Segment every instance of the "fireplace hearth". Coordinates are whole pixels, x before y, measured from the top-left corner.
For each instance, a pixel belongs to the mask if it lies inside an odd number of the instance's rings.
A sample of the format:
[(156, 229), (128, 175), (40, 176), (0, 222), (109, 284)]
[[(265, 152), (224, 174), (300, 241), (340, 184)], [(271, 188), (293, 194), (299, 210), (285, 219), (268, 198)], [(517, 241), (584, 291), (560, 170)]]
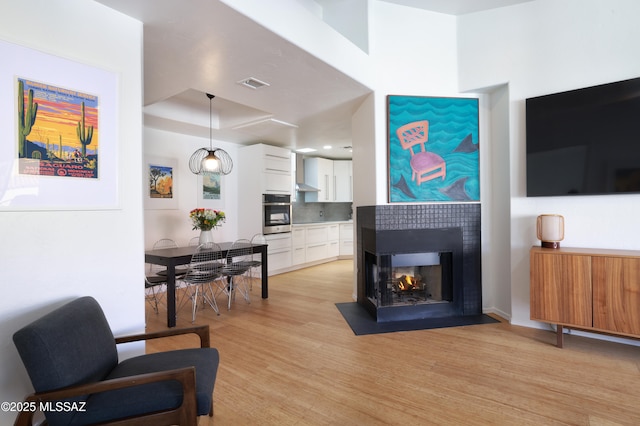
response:
[[(379, 323), (419, 319), (457, 317), (482, 314), (480, 277), (479, 216), (479, 205), (461, 204), (462, 212), (452, 211), (450, 204), (445, 210), (438, 205), (412, 206), (383, 206), (359, 207), (357, 211), (358, 238), (358, 301)], [(412, 207), (411, 212), (418, 215), (412, 217), (410, 223), (402, 223), (402, 213), (405, 207)], [(397, 215), (389, 214), (397, 209)], [(419, 222), (428, 222), (416, 227)], [(389, 224), (383, 221), (390, 218)]]

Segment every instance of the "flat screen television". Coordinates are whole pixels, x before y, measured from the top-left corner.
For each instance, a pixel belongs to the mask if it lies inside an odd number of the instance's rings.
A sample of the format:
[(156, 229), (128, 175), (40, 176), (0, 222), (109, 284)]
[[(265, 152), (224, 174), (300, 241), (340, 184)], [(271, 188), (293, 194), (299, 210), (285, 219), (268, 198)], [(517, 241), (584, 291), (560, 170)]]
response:
[(526, 157), (527, 197), (544, 196), (592, 195), (632, 193), (640, 193), (640, 78), (628, 80), (526, 99)]

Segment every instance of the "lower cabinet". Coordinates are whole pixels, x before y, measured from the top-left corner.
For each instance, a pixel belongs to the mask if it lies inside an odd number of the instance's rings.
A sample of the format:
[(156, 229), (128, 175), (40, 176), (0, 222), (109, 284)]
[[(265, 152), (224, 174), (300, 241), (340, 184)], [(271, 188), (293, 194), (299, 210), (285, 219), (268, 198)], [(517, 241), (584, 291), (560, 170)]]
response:
[(328, 247), (329, 234), (331, 226), (325, 224), (315, 225), (306, 225), (305, 246), (306, 251), (305, 260), (307, 263), (320, 261), (330, 257)]
[(329, 257), (328, 252), (328, 243), (326, 242), (320, 243), (310, 244), (306, 246), (306, 262), (314, 262), (325, 259)]
[(334, 222), (325, 224), (316, 224), (294, 225), (291, 233), (292, 237), (292, 266), (297, 266), (331, 260), (343, 255), (343, 234), (342, 227), (347, 226), (350, 231), (344, 234), (350, 239), (347, 245), (349, 249), (344, 251), (346, 256), (353, 255), (353, 227), (352, 223), (344, 223)]
[(573, 328), (595, 332), (640, 338), (640, 251), (568, 248), (552, 249), (533, 247), (530, 252), (530, 315), (532, 319), (557, 325), (557, 346), (562, 347), (563, 328)]
[(269, 273), (291, 267), (292, 263), (292, 238), (290, 233), (284, 233), (280, 234), (273, 234), (265, 236), (268, 246), (267, 252)]
[(340, 224), (339, 233), (339, 256), (354, 256), (354, 246), (353, 242), (354, 238), (353, 233), (353, 223), (344, 223)]

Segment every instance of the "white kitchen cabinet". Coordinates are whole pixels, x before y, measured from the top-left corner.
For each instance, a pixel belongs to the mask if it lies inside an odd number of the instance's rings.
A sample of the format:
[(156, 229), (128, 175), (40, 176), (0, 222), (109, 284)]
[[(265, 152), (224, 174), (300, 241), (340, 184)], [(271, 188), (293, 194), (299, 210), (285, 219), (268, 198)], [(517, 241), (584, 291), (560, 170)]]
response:
[(326, 241), (321, 243), (307, 244), (306, 247), (306, 262), (314, 262), (326, 259), (328, 256), (328, 244)]
[(328, 242), (327, 253), (327, 257), (333, 258), (334, 257), (338, 257), (340, 253), (339, 252), (340, 245), (339, 240), (333, 240), (335, 241), (330, 241)]
[(334, 174), (333, 178), (334, 188), (334, 201), (339, 202), (352, 202), (353, 197), (352, 192), (352, 160), (335, 160), (333, 163), (333, 170)]
[(284, 233), (278, 234), (265, 235), (265, 238), (268, 245), (267, 253), (268, 257), (268, 264), (269, 272), (285, 269), (291, 267), (292, 263), (292, 238), (290, 233)]
[(338, 241), (340, 238), (340, 225), (337, 223), (334, 223), (327, 225), (327, 240), (330, 241)]
[(291, 175), (285, 175), (278, 173), (268, 173), (266, 172), (262, 174), (262, 179), (260, 183), (262, 184), (262, 194), (290, 194), (291, 190)]
[[(234, 175), (237, 166), (239, 206), (236, 218), (240, 228), (240, 237), (248, 238), (263, 231), (262, 226), (262, 194), (291, 194), (292, 188), (291, 163), (291, 152), (284, 148), (261, 144), (239, 147), (237, 158), (234, 158)], [(269, 263), (269, 270), (273, 269)]]
[(340, 226), (340, 241), (339, 256), (354, 256), (354, 250), (353, 239), (354, 241), (353, 232), (353, 223), (341, 223)]
[(291, 159), (291, 154), (289, 150), (283, 148), (260, 144), (261, 148), (259, 154), (261, 158), (260, 164), (262, 172), (262, 177), (261, 181), (263, 188), (263, 193), (291, 194), (292, 184)]
[(295, 266), (304, 264), (306, 261), (306, 247), (304, 246), (299, 246), (297, 247), (293, 247), (292, 250), (292, 265)]
[[(298, 224), (293, 225), (292, 234), (293, 247), (292, 258), (293, 267), (303, 267), (323, 262), (334, 260), (342, 256), (343, 246), (346, 244), (348, 248), (344, 250), (346, 256), (353, 256), (353, 223), (330, 222), (328, 223)], [(349, 241), (343, 243), (343, 234)], [(344, 230), (341, 228), (345, 226)]]
[(328, 240), (327, 257), (339, 257), (339, 235), (340, 237), (339, 230), (340, 226), (338, 223), (328, 224), (327, 236)]
[(300, 227), (294, 226), (291, 233), (292, 237), (292, 262), (293, 266), (302, 264), (306, 262), (306, 227)]
[(322, 243), (326, 243), (328, 240), (328, 225), (311, 225), (306, 227), (306, 245)]
[(333, 161), (328, 159), (312, 157), (312, 158), (304, 158), (305, 174), (304, 176), (306, 184), (319, 188), (319, 192), (305, 192), (305, 202), (330, 202), (334, 201), (333, 165)]
[(305, 183), (318, 188), (319, 192), (309, 192), (305, 193), (305, 202), (351, 202), (353, 197), (352, 194), (352, 160), (331, 160), (323, 158), (313, 158), (305, 158)]

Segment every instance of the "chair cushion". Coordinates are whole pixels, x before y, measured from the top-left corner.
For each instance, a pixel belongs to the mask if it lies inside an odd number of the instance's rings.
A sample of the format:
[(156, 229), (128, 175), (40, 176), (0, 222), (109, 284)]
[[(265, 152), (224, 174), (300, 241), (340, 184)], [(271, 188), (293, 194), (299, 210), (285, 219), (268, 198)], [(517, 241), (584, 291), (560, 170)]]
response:
[[(76, 412), (71, 425), (81, 425), (95, 423), (179, 406), (182, 401), (182, 393), (180, 383), (173, 381), (168, 381), (90, 395), (87, 401), (87, 412)], [(198, 415), (207, 415), (211, 409), (213, 390), (219, 362), (219, 354), (216, 348), (194, 348), (143, 355), (125, 360), (116, 367), (106, 379), (110, 379), (192, 366), (196, 367), (196, 387)]]

